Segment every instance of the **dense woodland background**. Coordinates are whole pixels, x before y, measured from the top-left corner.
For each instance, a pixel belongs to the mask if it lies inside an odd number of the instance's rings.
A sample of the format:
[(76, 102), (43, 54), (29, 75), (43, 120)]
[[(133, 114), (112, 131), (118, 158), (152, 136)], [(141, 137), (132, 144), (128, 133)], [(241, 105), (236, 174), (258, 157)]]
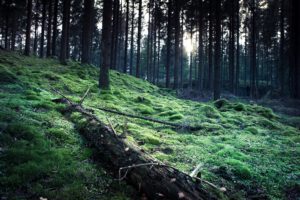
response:
[[(110, 0), (99, 1), (89, 0), (1, 0), (0, 44), (4, 49), (24, 51), (26, 55), (32, 54), (42, 57), (59, 57), (62, 63), (70, 59), (107, 67), (145, 79), (159, 86), (176, 89), (185, 88), (191, 89), (202, 94), (206, 91), (214, 91), (217, 99), (221, 92), (227, 91), (242, 96), (261, 97), (267, 94), (273, 97), (290, 96), (299, 98), (299, 24), (296, 19), (299, 19), (299, 3), (295, 0), (219, 0), (213, 1), (199, 0)], [(101, 55), (101, 39), (105, 50)], [(185, 46), (185, 40), (193, 43)], [(109, 34), (104, 35), (107, 27)], [(106, 8), (103, 13), (103, 1)]]

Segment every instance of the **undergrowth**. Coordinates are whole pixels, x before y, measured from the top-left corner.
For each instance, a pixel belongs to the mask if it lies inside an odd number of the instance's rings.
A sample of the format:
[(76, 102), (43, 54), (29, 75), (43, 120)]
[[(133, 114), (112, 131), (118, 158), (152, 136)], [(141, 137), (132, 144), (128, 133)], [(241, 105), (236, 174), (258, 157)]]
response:
[[(116, 186), (113, 179), (105, 170), (91, 161), (93, 151), (87, 147), (72, 124), (59, 113), (65, 106), (50, 101), (59, 97), (52, 89), (54, 88), (75, 101), (79, 100), (87, 89), (91, 87), (89, 96), (84, 102), (84, 106), (93, 110), (98, 117), (107, 124), (107, 117), (121, 134), (125, 130), (127, 139), (135, 143), (156, 158), (179, 169), (189, 173), (200, 163), (202, 178), (227, 189), (226, 193), (233, 199), (241, 199), (250, 198), (255, 195), (261, 198), (281, 199), (289, 196), (287, 191), (299, 188), (300, 164), (300, 130), (286, 123), (270, 109), (258, 105), (241, 102), (232, 102), (222, 99), (215, 102), (203, 103), (179, 99), (170, 91), (161, 89), (147, 82), (115, 71), (111, 71), (111, 87), (109, 91), (99, 91), (97, 86), (98, 68), (71, 62), (66, 67), (51, 59), (39, 59), (32, 57), (25, 57), (1, 51), (0, 60), (1, 93), (0, 98), (1, 109), (0, 116), (1, 121), (0, 126), (0, 195), (17, 198), (36, 197), (42, 196), (52, 199), (129, 198), (125, 188)], [(138, 119), (132, 119), (103, 112), (97, 108), (102, 107), (137, 115), (141, 115), (191, 126), (202, 126), (201, 130), (192, 132), (185, 129), (174, 130), (170, 127)], [(73, 113), (72, 118), (81, 118)]]

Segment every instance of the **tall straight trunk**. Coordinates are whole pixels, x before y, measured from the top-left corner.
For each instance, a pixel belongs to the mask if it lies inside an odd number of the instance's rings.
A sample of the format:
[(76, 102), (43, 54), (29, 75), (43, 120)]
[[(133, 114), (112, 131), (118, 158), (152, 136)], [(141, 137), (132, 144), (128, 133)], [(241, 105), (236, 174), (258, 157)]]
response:
[(57, 19), (58, 17), (58, 1), (60, 0), (54, 0), (54, 5), (53, 26), (52, 42), (52, 56), (56, 56), (56, 44), (58, 33), (57, 25), (58, 23)]
[(281, 95), (284, 95), (284, 75), (284, 0), (281, 0), (280, 4), (280, 42), (279, 59), (279, 86)]
[(113, 4), (112, 0), (104, 0), (103, 7), (103, 26), (102, 31), (101, 52), (101, 61), (99, 81), (99, 88), (102, 89), (109, 89), (109, 73), (110, 63), (111, 51), (108, 50), (111, 49), (111, 34), (112, 28), (111, 24), (112, 20), (112, 4)]
[(216, 19), (215, 26), (215, 52), (214, 75), (214, 100), (216, 100), (220, 98), (220, 92), (221, 94), (220, 85), (220, 70), (221, 52), (221, 47), (220, 43), (221, 37), (221, 11), (221, 0), (216, 0), (215, 3), (215, 21)]
[(257, 66), (256, 55), (256, 25), (255, 20), (257, 20), (256, 17), (256, 4), (255, 0), (252, 0), (251, 10), (252, 14), (251, 23), (251, 46), (250, 51), (251, 49), (250, 67), (250, 94), (251, 98), (256, 98), (257, 96), (256, 74), (257, 74), (256, 70)]
[(161, 45), (161, 30), (162, 29), (158, 28), (158, 43), (157, 58), (157, 65), (156, 70), (157, 68), (156, 73), (156, 83), (158, 86), (159, 82), (160, 68), (160, 61)]
[(133, 58), (134, 54), (133, 56), (134, 52), (134, 6), (135, 8), (134, 2), (135, 4), (134, 0), (132, 0), (132, 4), (131, 17), (131, 44), (130, 59), (130, 75), (133, 75)]
[(299, 81), (300, 72), (299, 59), (299, 29), (299, 22), (297, 21), (299, 16), (299, 1), (295, 0), (291, 0), (290, 2), (289, 0), (289, 31), (288, 29), (290, 43), (289, 44), (289, 64), (290, 68), (289, 73), (290, 85), (290, 89), (291, 97), (295, 98), (299, 98), (300, 93), (299, 88), (300, 88)]
[(239, 13), (240, 9), (239, 0), (235, 0), (236, 2), (236, 45), (237, 43), (236, 52), (236, 62), (235, 85), (235, 94), (238, 95), (239, 82), (240, 70), (240, 46), (239, 42), (240, 34), (240, 18)]
[(117, 48), (116, 50), (118, 43), (118, 34), (119, 14), (119, 0), (114, 0), (113, 5), (113, 25), (112, 36), (111, 53), (111, 69), (116, 69), (116, 54)]
[(182, 26), (181, 24), (180, 40), (180, 88), (183, 88), (184, 81), (183, 70), (184, 67), (183, 64), (184, 46), (183, 44), (184, 38), (184, 26), (183, 28), (184, 20), (184, 14), (182, 11), (181, 16), (181, 22)]
[(203, 16), (202, 11), (203, 13), (202, 6), (202, 0), (199, 0), (199, 16), (198, 20), (199, 36), (198, 43), (199, 41), (198, 48), (198, 89), (199, 91), (202, 90), (202, 77), (204, 68), (203, 67)]
[(180, 38), (180, 0), (175, 0), (175, 9), (174, 13), (175, 31), (175, 53), (174, 60), (175, 58), (174, 65), (174, 84), (173, 88), (176, 89), (178, 89), (179, 83), (178, 78), (179, 72), (178, 74), (180, 63), (180, 50), (179, 46)]
[(235, 72), (234, 67), (234, 59), (235, 41), (235, 16), (234, 18), (235, 13), (234, 4), (234, 0), (231, 0), (230, 3), (230, 7), (232, 8), (230, 12), (229, 29), (229, 66), (229, 90), (232, 94), (234, 91), (234, 76)]
[(295, 90), (296, 90), (295, 95), (295, 97), (299, 99), (300, 97), (300, 61), (300, 41), (299, 37), (300, 33), (300, 28), (299, 21), (297, 21), (300, 17), (299, 9), (300, 11), (300, 5), (299, 1), (296, 1), (294, 0), (295, 4), (295, 11), (294, 23), (296, 27), (295, 30), (295, 36), (296, 34), (295, 41), (296, 39), (295, 44), (296, 45), (295, 52), (295, 56), (296, 62), (295, 60), (296, 70), (295, 77), (296, 81)]
[(6, 13), (5, 18), (5, 49), (8, 50), (9, 48), (9, 42), (8, 38), (9, 30), (9, 13)]
[(155, 78), (156, 66), (157, 46), (157, 34), (156, 19), (155, 14), (153, 15), (155, 19), (153, 20), (154, 26), (153, 24), (154, 29), (153, 27), (154, 34), (153, 47), (154, 45), (153, 50), (153, 59), (152, 64), (153, 62), (152, 69), (152, 83), (155, 84)]
[(151, 30), (151, 8), (152, 0), (149, 0), (148, 11), (148, 28), (147, 45), (146, 49), (147, 53), (147, 57), (146, 70), (146, 76), (149, 81), (150, 73), (150, 46)]
[(208, 73), (208, 89), (211, 90), (213, 89), (213, 55), (213, 9), (212, 7), (213, 1), (209, 1), (209, 38), (208, 61), (208, 68), (209, 66)]
[(11, 32), (11, 47), (10, 47), (13, 52), (15, 49), (16, 38), (17, 26), (17, 19), (16, 12), (14, 9), (12, 12), (12, 23), (11, 27), (12, 25)]
[(32, 0), (28, 0), (27, 3), (27, 13), (26, 30), (26, 35), (25, 50), (24, 54), (28, 56), (30, 55), (31, 38), (31, 30), (32, 14)]
[(136, 69), (136, 77), (140, 78), (140, 62), (141, 40), (142, 23), (142, 0), (139, 0), (139, 9), (138, 26), (138, 30), (137, 47), (137, 52)]
[(117, 70), (122, 71), (121, 60), (121, 54), (123, 47), (124, 35), (123, 22), (123, 0), (120, 0), (119, 8), (118, 21), (119, 21), (118, 25), (118, 29), (119, 33), (117, 38), (116, 51), (116, 66)]
[(129, 27), (129, 0), (126, 0), (126, 18), (125, 33), (125, 38), (124, 57), (124, 61), (123, 72), (126, 73), (127, 71), (127, 66), (128, 50), (128, 39), (129, 29), (128, 31)]
[[(192, 83), (193, 79), (192, 81), (193, 75), (192, 77), (193, 71), (193, 53), (191, 50), (190, 55), (190, 63), (189, 78), (189, 88), (192, 89)], [(191, 28), (190, 32), (191, 36), (191, 40), (193, 40), (193, 25), (191, 25)]]
[(129, 26), (129, 2), (130, 4), (129, 0), (126, 0), (126, 19), (125, 34), (125, 40), (124, 55), (124, 61), (123, 72), (125, 73), (127, 72), (128, 54), (128, 42)]
[(90, 55), (91, 57), (91, 51), (92, 33), (92, 24), (93, 14), (94, 4), (94, 0), (85, 0), (84, 3), (83, 25), (82, 34), (82, 45), (81, 62), (84, 63), (90, 64), (91, 62)]
[(40, 1), (38, 0), (36, 2), (35, 9), (36, 11), (34, 16), (35, 24), (34, 40), (33, 51), (35, 55), (37, 55), (38, 43), (38, 33), (39, 17), (39, 11), (38, 13), (40, 6)]
[(168, 3), (168, 16), (167, 33), (167, 40), (166, 45), (167, 49), (166, 56), (166, 87), (169, 88), (170, 86), (170, 67), (171, 61), (170, 63), (171, 51), (171, 42), (172, 32), (171, 34), (172, 28), (172, 0), (169, 0)]
[(70, 7), (70, 0), (64, 0), (63, 3), (63, 14), (62, 29), (61, 42), (60, 57), (60, 61), (62, 64), (66, 64), (67, 59), (68, 55), (67, 50), (68, 52), (68, 31), (69, 25)]
[(48, 23), (47, 38), (47, 49), (46, 56), (49, 57), (51, 56), (51, 41), (52, 25), (52, 0), (48, 0)]
[(46, 0), (43, 0), (42, 3), (42, 23), (41, 32), (40, 47), (40, 57), (42, 58), (44, 55), (44, 47), (45, 31), (46, 15)]

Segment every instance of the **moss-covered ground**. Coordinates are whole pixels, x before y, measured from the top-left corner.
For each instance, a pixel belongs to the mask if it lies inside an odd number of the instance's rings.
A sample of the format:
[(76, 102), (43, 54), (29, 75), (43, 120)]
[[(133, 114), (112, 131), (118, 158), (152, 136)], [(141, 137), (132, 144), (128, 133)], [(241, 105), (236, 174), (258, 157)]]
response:
[[(127, 139), (132, 141), (156, 158), (179, 169), (189, 173), (199, 164), (202, 164), (201, 172), (202, 178), (227, 189), (226, 193), (233, 199), (268, 198), (272, 199), (295, 198), (299, 197), (300, 177), (300, 132), (298, 128), (289, 123), (285, 123), (286, 119), (273, 113), (271, 109), (243, 102), (231, 102), (224, 100), (204, 103), (178, 99), (174, 92), (156, 87), (145, 81), (113, 71), (111, 71), (111, 90), (100, 92), (97, 86), (98, 81), (98, 69), (92, 66), (84, 66), (72, 61), (66, 66), (61, 65), (54, 59), (39, 59), (1, 51), (0, 58), (0, 195), (12, 199), (22, 199), (45, 197), (51, 199), (130, 199), (134, 193), (131, 187), (118, 183), (113, 176), (100, 165), (93, 162), (93, 150), (88, 148), (70, 121), (59, 113), (65, 106), (54, 103), (50, 100), (60, 97), (50, 88), (55, 88), (73, 100), (78, 101), (87, 89), (91, 88), (89, 95), (84, 102), (84, 106), (95, 110), (95, 114), (106, 123), (108, 118), (120, 133), (125, 132)], [(139, 119), (132, 119), (103, 112), (97, 109), (102, 107), (137, 115), (141, 115), (182, 124), (201, 125), (203, 129), (192, 132), (188, 130), (176, 130), (169, 127)], [(292, 117), (299, 123), (300, 117)], [(74, 113), (73, 118), (78, 117)]]

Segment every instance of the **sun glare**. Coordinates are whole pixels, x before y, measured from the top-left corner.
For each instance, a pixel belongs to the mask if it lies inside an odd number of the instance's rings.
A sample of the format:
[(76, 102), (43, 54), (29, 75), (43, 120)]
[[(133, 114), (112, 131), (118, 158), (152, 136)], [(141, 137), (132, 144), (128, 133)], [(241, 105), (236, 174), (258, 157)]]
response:
[(193, 50), (193, 42), (191, 38), (185, 34), (183, 42), (183, 45), (187, 53), (190, 54)]

